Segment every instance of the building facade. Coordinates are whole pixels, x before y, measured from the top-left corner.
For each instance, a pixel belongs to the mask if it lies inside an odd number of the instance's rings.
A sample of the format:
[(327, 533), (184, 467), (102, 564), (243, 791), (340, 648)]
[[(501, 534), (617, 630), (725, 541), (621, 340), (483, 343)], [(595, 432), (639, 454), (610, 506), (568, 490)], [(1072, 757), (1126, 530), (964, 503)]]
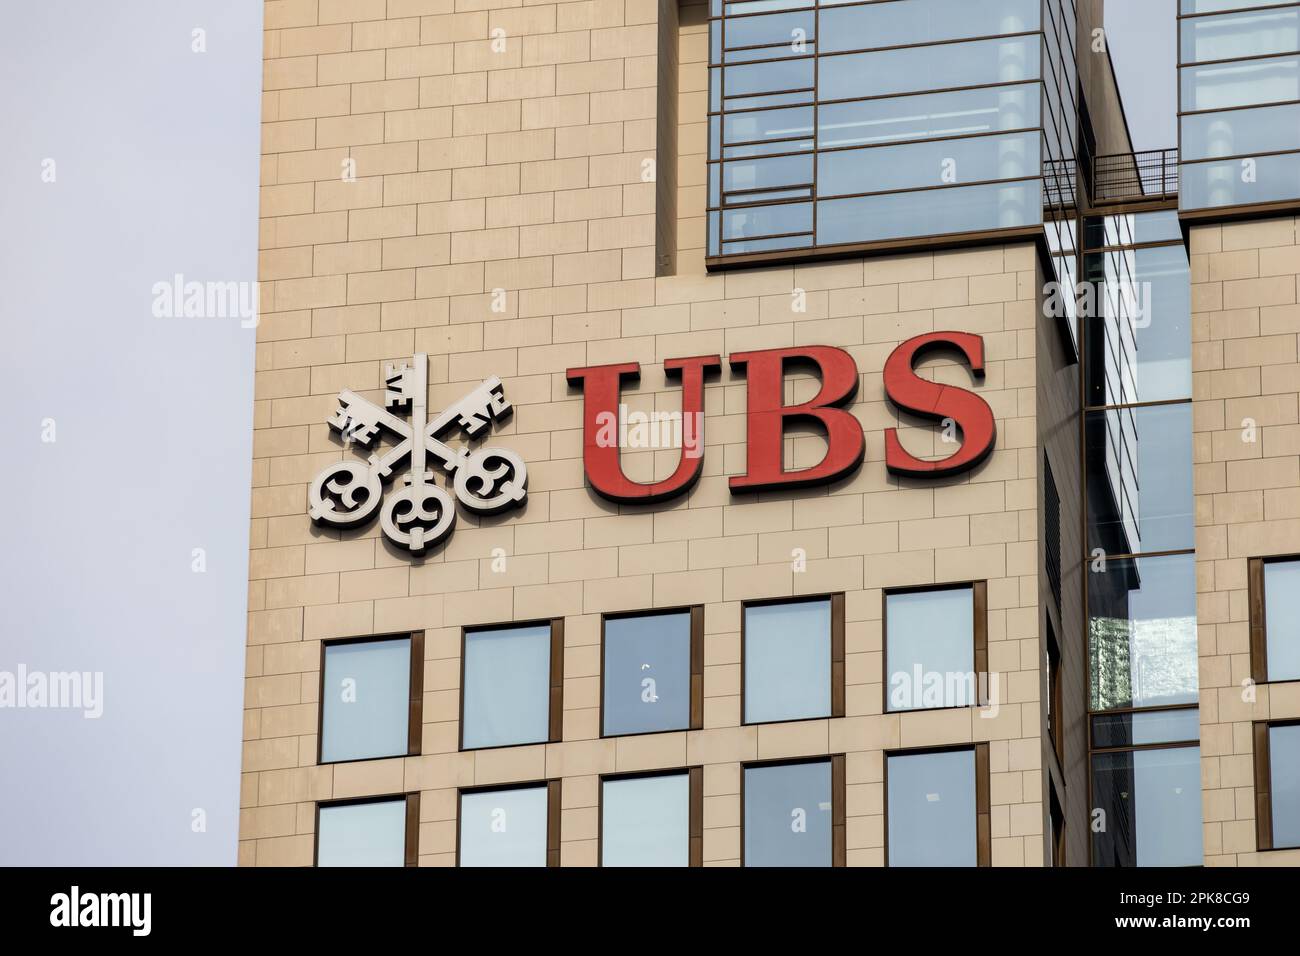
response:
[(1300, 865), (1300, 175), (1300, 4), (1180, 0), (1180, 150), (1134, 153), (1105, 42), (1101, 0), (707, 0), (266, 0), (258, 353), (240, 858), (241, 865)]

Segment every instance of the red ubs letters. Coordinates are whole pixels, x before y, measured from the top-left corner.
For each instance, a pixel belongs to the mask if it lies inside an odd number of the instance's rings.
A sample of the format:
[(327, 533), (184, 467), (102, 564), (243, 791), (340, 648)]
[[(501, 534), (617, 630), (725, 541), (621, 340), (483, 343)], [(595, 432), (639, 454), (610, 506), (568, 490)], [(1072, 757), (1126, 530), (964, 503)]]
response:
[[(729, 479), (733, 493), (823, 484), (850, 475), (863, 460), (864, 438), (860, 422), (846, 409), (856, 394), (860, 376), (850, 353), (827, 345), (735, 353), (729, 357), (732, 369), (745, 369), (747, 381), (747, 472)], [(939, 422), (952, 422), (962, 433), (962, 444), (952, 455), (934, 462), (920, 459), (905, 451), (894, 428), (885, 431), (887, 469), (892, 473), (912, 477), (943, 478), (975, 467), (991, 453), (997, 437), (994, 414), (986, 402), (972, 391), (923, 379), (914, 372), (914, 364), (928, 352), (943, 349), (962, 353), (976, 379), (984, 377), (984, 348), (981, 336), (958, 332), (937, 332), (918, 336), (899, 345), (884, 365), (884, 388), (894, 405), (910, 413)], [(682, 454), (674, 474), (650, 485), (629, 480), (620, 465), (620, 442), (609, 440), (608, 422), (618, 418), (622, 381), (639, 378), (639, 363), (568, 369), (568, 381), (584, 388), (584, 466), (593, 490), (614, 502), (645, 503), (663, 500), (687, 491), (699, 477), (703, 464), (702, 423), (694, 437), (700, 454)], [(682, 419), (691, 422), (702, 422), (705, 374), (722, 366), (718, 355), (666, 360), (666, 374), (682, 381)], [(818, 465), (794, 471), (783, 470), (782, 444), (787, 422), (818, 423), (827, 435), (827, 453)], [(817, 397), (798, 406), (782, 404), (786, 371), (801, 366), (813, 369), (822, 381)]]

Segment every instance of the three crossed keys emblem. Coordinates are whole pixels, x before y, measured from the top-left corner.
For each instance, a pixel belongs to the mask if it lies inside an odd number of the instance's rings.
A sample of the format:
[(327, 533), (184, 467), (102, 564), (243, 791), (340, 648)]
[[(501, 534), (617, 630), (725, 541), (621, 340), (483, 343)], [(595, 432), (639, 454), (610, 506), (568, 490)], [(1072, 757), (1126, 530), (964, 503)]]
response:
[[(368, 461), (346, 460), (329, 465), (313, 480), (309, 490), (309, 514), (316, 523), (343, 529), (359, 526), (381, 511), (381, 531), (394, 543), (418, 555), (446, 538), (453, 530), (457, 512), (450, 493), (434, 484), (430, 463), (445, 471), (447, 484), (464, 507), (478, 514), (493, 514), (524, 503), (528, 471), (518, 454), (506, 448), (454, 449), (440, 440), (455, 429), (470, 440), (481, 434), (491, 421), (507, 419), (512, 410), (499, 377), (490, 377), (430, 420), (427, 409), (427, 354), (416, 354), (412, 365), (388, 365), (385, 369), (384, 407), (377, 406), (347, 389), (340, 393), (338, 409), (327, 424), (347, 442), (373, 449)], [(392, 480), (395, 469), (407, 458), (411, 460), (402, 488), (384, 499), (384, 486)], [(381, 455), (379, 436), (386, 435), (394, 444)], [(410, 423), (396, 413), (411, 411)]]

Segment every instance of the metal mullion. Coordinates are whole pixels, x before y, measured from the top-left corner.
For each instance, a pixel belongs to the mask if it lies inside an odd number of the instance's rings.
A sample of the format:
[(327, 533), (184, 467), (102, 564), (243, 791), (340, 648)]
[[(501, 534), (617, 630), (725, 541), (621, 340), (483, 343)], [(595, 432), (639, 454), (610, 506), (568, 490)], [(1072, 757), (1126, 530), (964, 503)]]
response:
[[(819, 131), (819, 94), (820, 65), (821, 55), (815, 51), (813, 61), (813, 78), (814, 94), (812, 108), (813, 113), (812, 132), (812, 166), (813, 182), (811, 187), (812, 213), (812, 245), (817, 245), (818, 229), (818, 209), (819, 205), (818, 174), (819, 164), (818, 147), (820, 142)], [(820, 22), (821, 0), (814, 0), (813, 13), (814, 36), (819, 40), (821, 35)]]
[(825, 51), (819, 55), (826, 56), (840, 56), (893, 51), (926, 47), (946, 46), (956, 44), (982, 42), (990, 40), (1042, 35), (1041, 29), (1035, 29), (1008, 33), (946, 39), (878, 47), (858, 48), (847, 50)]
[(990, 138), (1036, 132), (1043, 133), (1043, 127), (1025, 127), (1011, 129), (928, 137), (880, 143), (845, 145), (847, 146), (830, 146), (817, 149), (819, 153), (839, 152), (855, 150), (882, 149), (892, 147), (944, 142), (978, 138)]
[(897, 189), (856, 193), (827, 195), (821, 198), (828, 199), (847, 199), (864, 198), (876, 196), (923, 192), (948, 189), (957, 189), (977, 186), (1024, 182), (1041, 181), (1045, 178), (1041, 174), (1037, 176), (1017, 177), (1005, 179), (982, 180), (963, 183), (901, 188)]
[(1289, 100), (1261, 103), (1250, 103), (1227, 107), (1222, 107), (1199, 110), (1181, 111), (1177, 114), (1178, 118), (1193, 116), (1240, 111), (1250, 109), (1265, 109), (1277, 107), (1300, 105), (1300, 99)]
[(1176, 20), (1187, 20), (1202, 19), (1220, 16), (1230, 16), (1238, 14), (1265, 11), (1273, 11), (1293, 9), (1300, 9), (1300, 3), (1289, 3), (1269, 5), (1262, 5), (1251, 7), (1186, 14), (1181, 12), (1176, 13)]
[(1291, 50), (1264, 54), (1254, 54), (1246, 56), (1222, 58), (1214, 60), (1179, 62), (1176, 68), (1180, 70), (1187, 68), (1217, 65), (1266, 59), (1273, 59), (1300, 55), (1300, 50)]
[(1083, 254), (1101, 254), (1122, 251), (1172, 247), (1186, 247), (1181, 239), (1173, 240), (1159, 240), (1141, 243), (1134, 243), (1119, 245), (1087, 248), (1083, 250)]
[(721, 148), (762, 145), (767, 145), (773, 143), (796, 142), (803, 140), (810, 139), (809, 135), (775, 137), (768, 139), (749, 140), (733, 142), (728, 142), (724, 139), (720, 144)]
[(1300, 147), (1289, 149), (1264, 151), (1226, 156), (1195, 159), (1179, 159), (1183, 165), (1194, 165), (1245, 159), (1254, 159), (1285, 155), (1292, 155), (1300, 153)]
[[(1106, 553), (1106, 562), (1126, 560), (1134, 561), (1167, 557), (1182, 556), (1194, 556), (1195, 548), (1185, 548), (1183, 549), (1173, 549), (1151, 552), (1140, 552), (1114, 555)], [(1085, 559), (1091, 560), (1092, 556), (1088, 554)], [(1162, 707), (1156, 709), (1169, 709)]]
[[(979, 89), (993, 89), (1012, 86), (1026, 86), (1032, 84), (1043, 84), (1041, 78), (1032, 78), (976, 84), (938, 89), (924, 89), (857, 97), (847, 97), (836, 99), (816, 99), (818, 105), (835, 105), (844, 103), (865, 102), (913, 96), (920, 96), (962, 92)], [(820, 54), (825, 56), (830, 54)]]
[(784, 158), (794, 156), (811, 156), (815, 154), (810, 150), (798, 150), (778, 153), (762, 154), (757, 156), (737, 157), (726, 157), (716, 160), (708, 160), (707, 162), (714, 165), (725, 163), (754, 161), (775, 158)]
[(761, 234), (757, 235), (722, 239), (723, 244), (730, 243), (758, 241), (764, 241), (774, 239), (778, 239), (793, 238), (812, 235), (810, 231), (805, 230), (803, 231), (771, 234)]
[(812, 188), (812, 183), (796, 183), (788, 185), (779, 185), (767, 187), (757, 187), (740, 190), (725, 191), (721, 194), (724, 196), (733, 196), (757, 193), (763, 193), (775, 191)]

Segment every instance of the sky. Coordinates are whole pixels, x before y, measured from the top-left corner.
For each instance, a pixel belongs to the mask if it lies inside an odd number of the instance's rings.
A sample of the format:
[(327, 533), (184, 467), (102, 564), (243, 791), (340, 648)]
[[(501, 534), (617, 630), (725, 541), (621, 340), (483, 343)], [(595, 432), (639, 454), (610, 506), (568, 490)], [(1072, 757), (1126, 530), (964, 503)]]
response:
[[(0, 363), (8, 466), (0, 469), (0, 498), (8, 511), (0, 540), (0, 768), (0, 865), (234, 864), (236, 854), (245, 632), (254, 334), (240, 315), (166, 316), (172, 282), (250, 283), (256, 279), (261, 0), (44, 0), (10, 6), (0, 36), (0, 129), (6, 133), (0, 156)], [(1110, 41), (1137, 149), (1174, 146), (1173, 0), (1129, 0), (1109, 5)], [(89, 676), (77, 707), (4, 707), (4, 678), (72, 672)]]
[(155, 316), (158, 282), (254, 282), (256, 266), (262, 3), (251, 0), (44, 0), (7, 5), (0, 37), (0, 314), (5, 454), (0, 483), (6, 518), (0, 534), (0, 705), (6, 674), (90, 673), (75, 707), (0, 708), (0, 864), (234, 864), (236, 850), (246, 603), (254, 334), (239, 318)]

